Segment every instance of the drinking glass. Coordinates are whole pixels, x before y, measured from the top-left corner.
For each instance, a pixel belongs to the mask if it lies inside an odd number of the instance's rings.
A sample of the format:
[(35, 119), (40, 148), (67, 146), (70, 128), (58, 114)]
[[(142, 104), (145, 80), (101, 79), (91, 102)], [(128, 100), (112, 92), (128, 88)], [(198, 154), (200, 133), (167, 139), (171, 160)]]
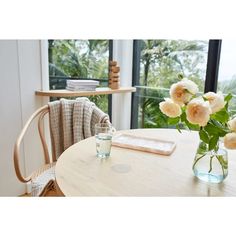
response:
[(97, 123), (99, 124), (95, 124), (95, 131), (96, 145), (97, 157), (102, 158), (106, 158), (110, 156), (111, 146), (113, 129), (111, 125), (112, 124), (106, 123)]

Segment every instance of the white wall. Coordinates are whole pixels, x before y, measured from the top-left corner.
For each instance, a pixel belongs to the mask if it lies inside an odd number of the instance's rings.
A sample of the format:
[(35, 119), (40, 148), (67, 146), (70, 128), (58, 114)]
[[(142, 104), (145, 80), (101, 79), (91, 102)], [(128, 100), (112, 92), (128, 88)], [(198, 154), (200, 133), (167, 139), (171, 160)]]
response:
[[(48, 88), (48, 84), (47, 45), (37, 40), (0, 40), (0, 115), (0, 196), (16, 196), (25, 193), (25, 185), (20, 183), (16, 177), (13, 162), (13, 148), (17, 137), (26, 121), (33, 112), (47, 102), (49, 99), (43, 99), (35, 96), (35, 90)], [(21, 164), (23, 173), (28, 174), (43, 163), (43, 155), (37, 130), (36, 123), (30, 129), (25, 138), (21, 153)], [(133, 40), (114, 40), (114, 44), (113, 52), (114, 60), (117, 60), (121, 68), (120, 74), (121, 86), (131, 86), (132, 82), (132, 66), (133, 44)], [(130, 129), (131, 105), (131, 93), (113, 95), (112, 105), (113, 105), (112, 113), (113, 123), (117, 129)]]
[[(25, 193), (25, 185), (20, 183), (16, 177), (13, 162), (13, 151), (14, 143), (22, 128), (26, 121), (33, 112), (42, 105), (41, 99), (35, 96), (35, 90), (41, 89), (42, 85), (41, 80), (41, 63), (40, 40), (0, 40), (0, 79), (1, 83), (0, 90), (0, 170), (0, 196), (16, 196)], [(22, 150), (21, 163), (23, 172), (28, 174), (39, 165), (42, 163), (42, 151), (38, 144), (40, 142), (36, 131), (36, 127), (34, 124), (26, 136)]]
[[(123, 87), (131, 86), (132, 84), (132, 71), (133, 49), (133, 40), (114, 40), (113, 43), (113, 59), (117, 61), (119, 66), (120, 66), (120, 85)], [(117, 130), (128, 129), (130, 129), (131, 109), (131, 93), (124, 93), (122, 94), (113, 94), (112, 97), (112, 123)]]

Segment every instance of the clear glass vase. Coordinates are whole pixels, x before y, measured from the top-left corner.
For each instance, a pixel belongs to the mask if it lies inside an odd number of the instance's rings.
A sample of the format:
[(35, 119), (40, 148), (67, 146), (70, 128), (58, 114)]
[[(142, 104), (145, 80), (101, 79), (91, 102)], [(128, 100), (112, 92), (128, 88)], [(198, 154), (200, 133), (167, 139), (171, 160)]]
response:
[(207, 146), (204, 142), (200, 142), (196, 155), (194, 159), (193, 167), (192, 168), (195, 176), (201, 180), (211, 183), (219, 183), (221, 182), (227, 177), (228, 173), (228, 161), (227, 152), (222, 146), (218, 144), (216, 149), (215, 150), (207, 151)]

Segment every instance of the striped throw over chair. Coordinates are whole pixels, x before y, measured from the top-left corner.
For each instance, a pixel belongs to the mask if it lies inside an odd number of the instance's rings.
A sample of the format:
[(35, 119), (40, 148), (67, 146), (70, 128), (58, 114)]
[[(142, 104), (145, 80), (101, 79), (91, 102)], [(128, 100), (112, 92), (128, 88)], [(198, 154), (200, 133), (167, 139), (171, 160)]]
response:
[[(62, 152), (75, 143), (83, 139), (93, 136), (95, 132), (94, 128), (96, 123), (100, 123), (109, 122), (110, 124), (109, 116), (98, 108), (95, 104), (91, 102), (86, 98), (78, 98), (75, 100), (62, 99), (58, 101), (51, 102), (47, 105), (42, 107), (32, 114), (32, 115), (26, 123), (21, 132), (15, 144), (14, 151), (14, 165), (17, 177), (21, 182), (26, 183), (31, 182), (31, 189), (32, 187), (31, 196), (61, 196), (62, 194), (56, 186), (54, 167), (55, 169), (55, 164)], [(19, 162), (20, 146), (24, 136), (32, 121), (38, 117), (38, 130), (44, 153), (44, 165), (39, 168), (27, 177), (24, 177), (20, 169)], [(51, 140), (52, 156), (50, 157), (47, 144), (45, 140), (43, 125), (43, 119), (47, 113), (49, 116), (49, 123)]]

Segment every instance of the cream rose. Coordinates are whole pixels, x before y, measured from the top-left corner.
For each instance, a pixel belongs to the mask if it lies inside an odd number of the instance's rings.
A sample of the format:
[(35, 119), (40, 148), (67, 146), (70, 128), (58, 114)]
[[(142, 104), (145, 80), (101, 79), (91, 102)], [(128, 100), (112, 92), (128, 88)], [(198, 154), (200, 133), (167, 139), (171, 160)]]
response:
[(194, 124), (198, 124), (200, 126), (206, 126), (206, 125), (210, 118), (211, 111), (210, 106), (208, 101), (205, 101), (201, 98), (194, 98), (196, 99), (192, 99), (188, 104), (186, 108), (186, 113), (187, 119), (190, 123)]
[(181, 81), (174, 84), (170, 87), (170, 96), (173, 101), (178, 104), (182, 106), (183, 105), (190, 101), (190, 100), (194, 94), (195, 95), (198, 91), (198, 86), (192, 81), (185, 78), (181, 80)]
[(232, 119), (228, 122), (229, 129), (232, 131), (236, 132), (236, 117)]
[(162, 112), (163, 113), (169, 117), (174, 118), (180, 116), (182, 112), (181, 109), (181, 108), (178, 104), (174, 103), (171, 99), (167, 98), (165, 98), (165, 101), (159, 103), (159, 107)]
[(224, 140), (224, 146), (229, 149), (236, 149), (236, 133), (229, 133), (225, 135)]
[(203, 95), (203, 97), (207, 99), (209, 101), (212, 112), (213, 113), (220, 111), (225, 105), (224, 97), (222, 93), (222, 92), (215, 93), (213, 92), (209, 92)]

